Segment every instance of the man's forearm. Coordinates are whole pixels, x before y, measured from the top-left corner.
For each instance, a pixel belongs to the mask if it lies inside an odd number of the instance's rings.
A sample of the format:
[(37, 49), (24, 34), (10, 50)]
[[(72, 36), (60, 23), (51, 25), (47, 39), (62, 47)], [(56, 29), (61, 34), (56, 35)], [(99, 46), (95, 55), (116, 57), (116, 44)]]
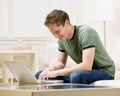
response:
[(49, 69), (52, 70), (56, 70), (61, 69), (65, 67), (65, 64), (62, 63), (58, 61), (56, 61), (56, 63), (55, 61), (53, 65), (52, 63), (50, 67), (49, 65)]
[(54, 70), (56, 70), (61, 69), (65, 67), (65, 65), (60, 62), (56, 62), (58, 63), (54, 65)]

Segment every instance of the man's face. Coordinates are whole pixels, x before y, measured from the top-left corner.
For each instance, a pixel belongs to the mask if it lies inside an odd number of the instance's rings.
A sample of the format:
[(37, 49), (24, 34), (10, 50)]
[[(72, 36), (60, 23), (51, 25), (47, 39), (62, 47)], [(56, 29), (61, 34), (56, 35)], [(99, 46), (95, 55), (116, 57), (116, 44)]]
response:
[(63, 25), (56, 26), (58, 25), (54, 24), (53, 24), (48, 27), (51, 32), (54, 36), (62, 41), (66, 41), (68, 38), (69, 29), (68, 31), (68, 25), (65, 23), (64, 27)]

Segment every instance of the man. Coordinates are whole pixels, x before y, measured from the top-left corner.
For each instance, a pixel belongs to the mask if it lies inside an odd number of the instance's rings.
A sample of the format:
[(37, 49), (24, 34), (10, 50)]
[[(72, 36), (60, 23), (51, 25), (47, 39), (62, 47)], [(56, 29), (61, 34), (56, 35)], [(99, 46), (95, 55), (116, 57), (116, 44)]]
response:
[[(61, 10), (54, 10), (48, 14), (46, 18), (45, 24), (53, 35), (57, 38), (58, 38), (58, 56), (56, 62), (54, 62), (53, 66), (49, 68), (42, 71), (37, 72), (35, 75), (36, 78), (41, 80), (46, 79), (61, 79), (66, 83), (86, 84), (89, 84), (98, 80), (109, 80), (114, 79), (115, 67), (115, 66), (112, 60), (108, 54), (103, 46), (99, 37), (96, 31), (88, 26), (84, 25), (76, 26), (71, 25), (69, 17), (67, 13)], [(72, 67), (68, 68), (65, 67), (68, 55), (76, 62), (76, 65)]]

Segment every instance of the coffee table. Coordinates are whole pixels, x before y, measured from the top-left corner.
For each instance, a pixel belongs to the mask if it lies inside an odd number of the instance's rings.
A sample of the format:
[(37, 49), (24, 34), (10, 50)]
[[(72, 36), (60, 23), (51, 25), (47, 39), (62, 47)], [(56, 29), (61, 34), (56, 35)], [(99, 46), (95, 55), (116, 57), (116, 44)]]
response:
[(120, 96), (120, 88), (118, 85), (117, 87), (113, 86), (96, 86), (90, 85), (74, 84), (61, 83), (51, 84), (22, 84), (16, 83), (18, 84), (12, 84), (12, 85), (10, 84), (6, 85), (0, 84), (0, 96)]

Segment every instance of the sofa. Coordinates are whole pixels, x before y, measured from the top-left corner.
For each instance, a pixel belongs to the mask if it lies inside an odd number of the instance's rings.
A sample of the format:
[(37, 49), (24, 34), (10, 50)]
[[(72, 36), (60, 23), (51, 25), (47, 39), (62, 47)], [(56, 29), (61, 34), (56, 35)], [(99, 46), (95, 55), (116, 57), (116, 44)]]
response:
[(92, 83), (91, 85), (100, 86), (120, 86), (120, 71), (116, 71), (115, 74), (115, 79), (113, 80), (100, 80)]
[(117, 43), (119, 44), (116, 44), (115, 48), (112, 53), (111, 56), (115, 64), (115, 79), (113, 80), (102, 80), (94, 82), (93, 85), (98, 85), (102, 86), (100, 85), (107, 86), (120, 86), (120, 50), (119, 52), (120, 46), (120, 42)]

